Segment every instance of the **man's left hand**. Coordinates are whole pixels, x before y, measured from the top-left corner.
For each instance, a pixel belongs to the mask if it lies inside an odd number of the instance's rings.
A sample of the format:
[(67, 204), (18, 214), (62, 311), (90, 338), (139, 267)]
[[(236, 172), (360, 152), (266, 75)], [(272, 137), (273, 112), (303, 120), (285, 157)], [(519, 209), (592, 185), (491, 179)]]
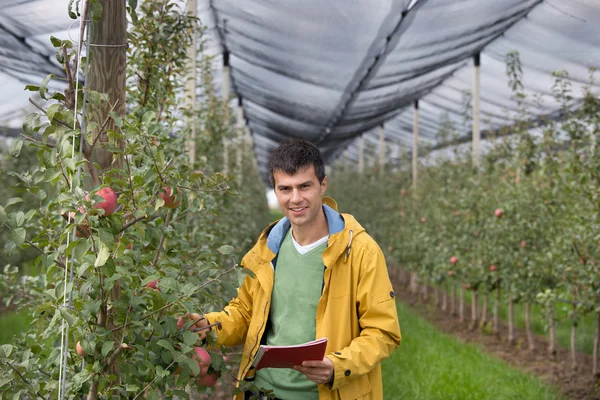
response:
[(332, 380), (334, 371), (334, 367), (332, 361), (325, 357), (322, 361), (304, 361), (301, 366), (294, 366), (294, 369), (304, 374), (310, 380), (318, 384), (323, 384), (328, 383)]

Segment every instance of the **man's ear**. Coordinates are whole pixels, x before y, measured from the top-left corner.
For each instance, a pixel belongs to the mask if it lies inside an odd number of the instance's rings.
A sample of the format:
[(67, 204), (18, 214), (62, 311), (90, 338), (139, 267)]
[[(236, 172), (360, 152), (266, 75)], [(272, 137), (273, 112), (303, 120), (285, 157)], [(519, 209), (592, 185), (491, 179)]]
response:
[(325, 192), (327, 187), (327, 183), (328, 179), (326, 175), (321, 183), (321, 195), (323, 196)]

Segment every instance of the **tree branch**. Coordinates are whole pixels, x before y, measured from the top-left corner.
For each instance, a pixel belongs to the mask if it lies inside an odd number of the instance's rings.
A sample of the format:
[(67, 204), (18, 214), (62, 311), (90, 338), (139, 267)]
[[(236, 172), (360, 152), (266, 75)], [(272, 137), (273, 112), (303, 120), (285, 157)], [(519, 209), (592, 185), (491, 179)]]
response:
[[(186, 295), (182, 295), (178, 297), (178, 298), (162, 307), (147, 314), (136, 320), (138, 322), (146, 319), (153, 315), (162, 311), (172, 306), (188, 296)], [(236, 268), (239, 265), (236, 263), (230, 268), (226, 271), (221, 273), (215, 278), (206, 282), (198, 287), (199, 290), (211, 283), (217, 280), (221, 277), (227, 274)], [(131, 324), (131, 322), (112, 329), (113, 332), (124, 328)]]

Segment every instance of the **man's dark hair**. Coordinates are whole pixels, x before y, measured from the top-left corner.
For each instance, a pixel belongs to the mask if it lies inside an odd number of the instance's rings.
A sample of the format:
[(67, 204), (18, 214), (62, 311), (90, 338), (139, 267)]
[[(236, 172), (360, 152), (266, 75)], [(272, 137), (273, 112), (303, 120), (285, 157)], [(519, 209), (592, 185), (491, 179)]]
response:
[(316, 176), (321, 184), (325, 176), (325, 170), (323, 158), (319, 149), (313, 144), (305, 140), (294, 139), (283, 143), (271, 154), (268, 165), (270, 183), (274, 188), (274, 179), (273, 175), (274, 171), (280, 171), (289, 175), (293, 175), (300, 170), (313, 165), (315, 170)]

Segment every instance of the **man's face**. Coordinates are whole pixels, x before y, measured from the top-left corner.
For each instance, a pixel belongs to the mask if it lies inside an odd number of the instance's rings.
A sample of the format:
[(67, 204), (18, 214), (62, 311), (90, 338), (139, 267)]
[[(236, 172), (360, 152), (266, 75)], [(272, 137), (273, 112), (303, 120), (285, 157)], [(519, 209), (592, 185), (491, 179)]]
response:
[(306, 227), (315, 222), (322, 208), (322, 195), (324, 194), (327, 184), (327, 178), (326, 176), (320, 184), (316, 175), (314, 165), (299, 169), (295, 174), (290, 175), (278, 170), (273, 171), (274, 185), (274, 190), (282, 212), (290, 221), (293, 226)]

